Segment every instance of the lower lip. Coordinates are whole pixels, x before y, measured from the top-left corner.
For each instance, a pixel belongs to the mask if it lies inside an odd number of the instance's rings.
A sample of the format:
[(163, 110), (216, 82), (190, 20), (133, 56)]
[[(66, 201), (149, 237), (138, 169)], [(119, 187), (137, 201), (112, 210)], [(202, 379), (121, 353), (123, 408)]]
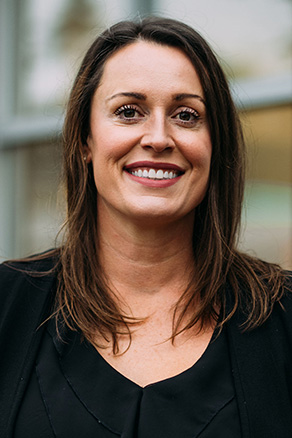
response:
[(130, 179), (141, 184), (145, 186), (158, 188), (162, 188), (169, 187), (177, 183), (182, 176), (182, 175), (175, 177), (176, 178), (162, 180), (145, 178), (136, 176), (128, 172), (126, 172)]

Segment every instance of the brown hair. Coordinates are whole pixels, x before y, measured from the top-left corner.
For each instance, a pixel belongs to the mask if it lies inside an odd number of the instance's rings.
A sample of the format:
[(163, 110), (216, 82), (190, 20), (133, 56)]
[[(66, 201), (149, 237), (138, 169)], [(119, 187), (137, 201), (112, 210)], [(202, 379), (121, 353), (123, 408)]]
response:
[[(99, 84), (106, 60), (117, 50), (138, 40), (143, 40), (180, 48), (191, 60), (199, 76), (204, 92), (213, 148), (209, 188), (203, 201), (196, 209), (193, 239), (193, 246), (195, 261), (195, 275), (190, 286), (185, 292), (177, 306), (174, 317), (173, 339), (181, 331), (189, 328), (198, 322), (203, 325), (212, 318), (219, 319), (215, 309), (222, 308), (222, 324), (226, 322), (240, 305), (247, 312), (246, 327), (253, 328), (265, 321), (271, 311), (273, 303), (280, 298), (283, 291), (283, 274), (278, 266), (269, 264), (240, 253), (236, 248), (240, 221), (244, 187), (244, 146), (240, 124), (223, 71), (209, 46), (197, 32), (183, 23), (170, 19), (151, 17), (138, 22), (120, 22), (104, 32), (94, 41), (86, 54), (72, 89), (68, 105), (64, 128), (64, 164), (67, 194), (67, 207), (66, 238), (60, 250), (60, 264), (59, 285), (56, 298), (56, 313), (63, 318), (68, 326), (74, 329), (79, 329), (90, 342), (98, 329), (102, 334), (111, 333), (115, 353), (118, 353), (117, 336), (121, 329), (130, 331), (129, 327), (132, 322), (122, 315), (115, 301), (109, 293), (109, 289), (98, 260), (97, 223), (97, 191), (94, 182), (92, 164), (87, 165), (83, 159), (83, 148), (89, 132), (89, 120), (92, 97)], [(194, 317), (186, 327), (180, 327), (184, 315), (190, 308)], [(227, 283), (231, 292), (231, 308), (227, 308)], [(193, 307), (195, 293), (200, 295), (200, 303)], [(178, 308), (183, 302), (183, 311), (179, 313)]]

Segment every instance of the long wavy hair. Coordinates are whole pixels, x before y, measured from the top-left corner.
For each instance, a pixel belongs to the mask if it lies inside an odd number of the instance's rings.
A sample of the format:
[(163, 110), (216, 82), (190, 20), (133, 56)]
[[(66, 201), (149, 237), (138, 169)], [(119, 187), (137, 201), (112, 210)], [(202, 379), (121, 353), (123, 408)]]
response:
[[(94, 182), (92, 165), (83, 161), (84, 149), (90, 129), (89, 123), (92, 98), (99, 85), (105, 64), (111, 55), (123, 47), (141, 40), (178, 48), (189, 57), (200, 79), (205, 99), (212, 144), (212, 155), (209, 186), (205, 198), (196, 209), (193, 234), (194, 268), (194, 277), (180, 299), (174, 312), (172, 340), (179, 333), (199, 323), (201, 327), (215, 318), (220, 326), (230, 319), (239, 306), (246, 311), (245, 329), (252, 329), (265, 321), (270, 313), (274, 302), (280, 299), (283, 292), (283, 273), (277, 265), (269, 264), (243, 254), (237, 250), (237, 246), (244, 188), (245, 155), (243, 138), (238, 117), (225, 76), (213, 52), (201, 35), (187, 25), (172, 19), (150, 17), (136, 22), (126, 21), (116, 24), (98, 36), (85, 55), (72, 89), (68, 104), (63, 133), (64, 145), (64, 171), (67, 196), (67, 215), (65, 240), (59, 251), (59, 277), (55, 313), (60, 318), (72, 329), (80, 331), (92, 343), (97, 330), (107, 339), (108, 334), (112, 337), (114, 353), (118, 353), (118, 334), (127, 332), (131, 343), (131, 320), (123, 315), (112, 293), (99, 263), (97, 234), (97, 190)], [(183, 324), (185, 312), (193, 316), (187, 325)], [(194, 296), (200, 297), (199, 304), (194, 305)], [(222, 309), (219, 322), (217, 308)]]

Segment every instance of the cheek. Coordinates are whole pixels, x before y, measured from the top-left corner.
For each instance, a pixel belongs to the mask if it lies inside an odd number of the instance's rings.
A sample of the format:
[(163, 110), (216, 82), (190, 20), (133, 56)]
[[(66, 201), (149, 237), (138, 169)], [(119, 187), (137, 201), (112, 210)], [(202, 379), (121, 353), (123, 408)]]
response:
[(109, 129), (108, 132), (105, 132), (101, 135), (95, 137), (95, 139), (92, 150), (92, 154), (93, 158), (100, 159), (104, 161), (115, 161), (121, 158), (127, 154), (132, 148), (136, 144), (134, 138), (129, 133), (119, 130)]
[(199, 144), (194, 144), (185, 149), (185, 156), (187, 160), (191, 163), (193, 167), (200, 169), (207, 170), (209, 170), (211, 161), (212, 151), (212, 147), (210, 142), (206, 142)]

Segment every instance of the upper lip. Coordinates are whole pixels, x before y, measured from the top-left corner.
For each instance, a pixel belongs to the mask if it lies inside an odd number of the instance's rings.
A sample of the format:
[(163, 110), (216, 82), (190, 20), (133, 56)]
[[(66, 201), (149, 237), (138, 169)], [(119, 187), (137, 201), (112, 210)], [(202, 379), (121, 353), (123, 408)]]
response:
[(160, 162), (144, 161), (139, 161), (128, 164), (123, 168), (127, 170), (145, 167), (151, 169), (174, 170), (178, 172), (184, 173), (184, 170), (179, 166), (175, 164), (171, 163)]

